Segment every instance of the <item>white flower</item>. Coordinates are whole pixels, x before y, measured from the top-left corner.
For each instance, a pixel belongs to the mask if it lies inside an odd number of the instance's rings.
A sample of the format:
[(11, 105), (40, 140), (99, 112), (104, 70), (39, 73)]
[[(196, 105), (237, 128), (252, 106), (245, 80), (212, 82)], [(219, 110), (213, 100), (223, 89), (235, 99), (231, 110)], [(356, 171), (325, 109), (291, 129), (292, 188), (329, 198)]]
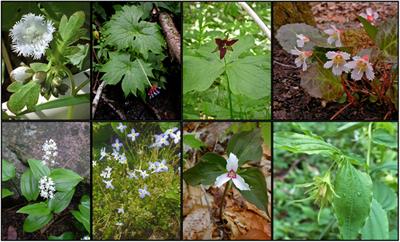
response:
[(113, 150), (113, 151), (111, 155), (115, 158), (114, 159), (118, 160), (119, 159), (119, 155), (120, 155), (118, 150), (114, 149)]
[(148, 165), (148, 170), (153, 170), (153, 171), (157, 169), (157, 163), (159, 162), (148, 162), (149, 166)]
[(167, 146), (165, 145), (169, 145), (168, 136), (164, 135), (162, 135), (159, 139), (157, 143), (160, 145), (161, 148), (163, 145)]
[(56, 190), (54, 180), (53, 182), (52, 178), (45, 176), (44, 176), (40, 178), (39, 182), (40, 196), (46, 199), (52, 199)]
[(116, 142), (112, 144), (112, 147), (114, 147), (116, 151), (119, 151), (122, 146), (123, 146), (122, 143), (121, 144), (118, 138), (114, 141)]
[(331, 68), (334, 75), (339, 76), (341, 75), (343, 71), (348, 73), (349, 69), (346, 65), (346, 61), (350, 59), (350, 54), (349, 54), (345, 52), (337, 51), (339, 52), (330, 51), (326, 53), (326, 57), (331, 60), (328, 61), (324, 64), (324, 68), (328, 69)]
[(135, 170), (137, 171), (140, 173), (140, 177), (141, 175), (143, 179), (144, 179), (149, 176), (149, 175), (146, 170), (142, 170), (138, 169), (140, 170)]
[(122, 134), (124, 131), (127, 127), (127, 126), (121, 123), (119, 123), (119, 126), (118, 124), (117, 128)]
[(333, 25), (331, 25), (331, 29), (324, 30), (325, 33), (329, 35), (327, 41), (329, 44), (333, 44), (334, 43), (336, 47), (340, 47), (342, 46), (341, 39), (341, 33), (342, 31), (338, 29)]
[(52, 139), (48, 139), (50, 140), (46, 140), (45, 142), (42, 146), (42, 151), (46, 152), (45, 153), (42, 157), (42, 164), (46, 166), (49, 161), (53, 166), (56, 162), (55, 159), (58, 155), (58, 150), (56, 142)]
[(95, 159), (94, 161), (93, 159), (92, 164), (93, 167), (97, 165), (97, 161)]
[(169, 136), (172, 138), (172, 136), (170, 135), (174, 134), (175, 131), (179, 129), (176, 127), (173, 128), (167, 129), (164, 133), (164, 135)]
[(108, 188), (114, 189), (114, 185), (113, 187), (112, 182), (113, 179), (112, 179), (108, 181), (107, 180), (103, 180), (104, 184), (105, 182), (106, 188), (106, 189), (110, 189)]
[(240, 190), (250, 190), (249, 186), (241, 176), (236, 173), (236, 172), (238, 168), (238, 158), (232, 153), (230, 153), (229, 158), (228, 157), (226, 168), (228, 172), (221, 175), (216, 178), (215, 184), (217, 187), (221, 187), (224, 184), (230, 180), (232, 180), (235, 186)]
[(136, 176), (136, 171), (128, 171), (127, 174), (128, 172), (129, 179), (136, 178), (134, 179), (138, 179), (137, 174)]
[(292, 55), (296, 55), (299, 56), (295, 59), (295, 63), (297, 67), (298, 67), (302, 66), (302, 70), (305, 71), (306, 71), (308, 67), (306, 62), (307, 58), (309, 58), (314, 53), (311, 51), (302, 51), (298, 50), (296, 47), (290, 51)]
[(135, 129), (132, 128), (131, 131), (131, 133), (127, 135), (130, 139), (131, 138), (132, 141), (135, 141), (136, 140), (136, 136), (137, 137), (141, 134), (137, 133), (136, 133)]
[(45, 52), (53, 38), (53, 33), (55, 30), (52, 21), (48, 20), (46, 21), (44, 17), (40, 15), (37, 16), (31, 13), (23, 15), (20, 21), (15, 24), (10, 31), (10, 35), (12, 39), (12, 47), (13, 51), (25, 57), (29, 57), (31, 56), (35, 59), (40, 59)]
[(166, 160), (162, 160), (161, 162), (155, 162), (156, 169), (151, 173), (154, 173), (164, 172), (168, 171), (168, 167), (166, 165)]
[(352, 69), (351, 76), (352, 79), (357, 80), (361, 80), (365, 72), (365, 74), (368, 80), (372, 81), (373, 80), (375, 76), (374, 71), (372, 65), (369, 61), (369, 57), (366, 55), (362, 57), (356, 56), (353, 57), (353, 61), (348, 62), (346, 65), (347, 68)]
[(147, 186), (146, 186), (142, 189), (138, 188), (140, 189), (138, 189), (140, 198), (142, 198), (142, 199), (146, 196), (150, 196), (150, 194), (147, 190)]
[(33, 73), (33, 72), (30, 67), (24, 66), (20, 66), (15, 69), (10, 73), (10, 77), (15, 81), (23, 83), (24, 82), (31, 77), (32, 77)]
[(181, 132), (179, 129), (176, 133), (172, 133), (170, 136), (173, 140), (174, 144), (180, 143), (179, 142), (181, 138)]
[(376, 21), (379, 17), (379, 14), (375, 11), (372, 10), (372, 8), (367, 8), (366, 11), (366, 13), (362, 13), (358, 15), (362, 17), (365, 19), (373, 25), (374, 25)]
[(86, 235), (80, 240), (90, 240), (90, 236)]
[(106, 179), (109, 179), (111, 177), (112, 167), (111, 169), (108, 165), (101, 173), (100, 176)]
[(121, 226), (125, 225), (121, 222), (118, 222), (114, 225)]
[(301, 47), (300, 48), (304, 47), (304, 45), (305, 43), (310, 41), (310, 39), (306, 36), (302, 34), (296, 34), (297, 39), (298, 38), (296, 42), (297, 43), (297, 47)]
[(101, 160), (107, 156), (106, 149), (106, 147), (103, 147), (101, 150), (100, 155), (100, 159), (98, 160)]
[(120, 213), (124, 214), (124, 208), (122, 207), (120, 208), (118, 208), (118, 213)]
[(121, 153), (123, 154), (119, 155), (118, 160), (119, 163), (122, 164), (126, 164), (127, 163), (127, 159), (125, 153)]

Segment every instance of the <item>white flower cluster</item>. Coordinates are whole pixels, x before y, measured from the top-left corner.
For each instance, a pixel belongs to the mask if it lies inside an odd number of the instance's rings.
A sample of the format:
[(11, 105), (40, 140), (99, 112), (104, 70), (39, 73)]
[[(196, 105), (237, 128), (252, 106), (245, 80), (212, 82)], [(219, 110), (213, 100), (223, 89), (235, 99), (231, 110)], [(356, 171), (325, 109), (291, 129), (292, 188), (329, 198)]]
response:
[(45, 20), (43, 16), (39, 15), (37, 16), (31, 13), (23, 15), (20, 21), (15, 24), (10, 31), (10, 35), (12, 39), (12, 47), (13, 51), (25, 57), (32, 57), (35, 59), (40, 59), (45, 52), (53, 38), (53, 32), (56, 30), (53, 26), (53, 22), (49, 20)]
[(170, 141), (174, 143), (174, 144), (178, 144), (181, 138), (181, 132), (178, 128), (174, 127), (174, 128), (167, 129), (164, 133), (156, 135), (155, 136), (155, 141), (150, 147), (162, 148), (164, 146), (168, 146), (170, 143)]
[(56, 190), (54, 180), (53, 182), (52, 178), (45, 176), (43, 176), (39, 181), (40, 196), (46, 199), (51, 198), (49, 199), (53, 198), (54, 194), (54, 193)]
[[(106, 188), (106, 189), (110, 189), (108, 188), (114, 189), (114, 185), (113, 187), (112, 182), (113, 178), (112, 180), (111, 177), (112, 168), (108, 166), (101, 172), (100, 176), (104, 178), (103, 180), (104, 184), (105, 182)], [(110, 179), (108, 180), (104, 180), (105, 179)]]
[(55, 160), (55, 159), (58, 155), (58, 150), (56, 142), (52, 139), (48, 140), (46, 140), (44, 144), (42, 146), (42, 151), (46, 152), (45, 153), (42, 157), (42, 163), (43, 165), (47, 165), (49, 161), (52, 165), (53, 165), (57, 163)]

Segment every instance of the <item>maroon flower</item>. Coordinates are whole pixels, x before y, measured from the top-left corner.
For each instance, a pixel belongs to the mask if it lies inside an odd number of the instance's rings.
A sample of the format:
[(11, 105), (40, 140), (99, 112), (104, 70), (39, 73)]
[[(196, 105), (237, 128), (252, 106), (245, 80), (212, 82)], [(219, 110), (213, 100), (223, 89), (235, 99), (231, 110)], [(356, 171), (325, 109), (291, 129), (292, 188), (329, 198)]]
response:
[(216, 49), (212, 52), (218, 51), (219, 49), (220, 55), (220, 59), (223, 59), (228, 49), (229, 50), (233, 51), (233, 50), (231, 46), (237, 42), (239, 40), (237, 39), (230, 39), (226, 38), (224, 39), (216, 38), (215, 41), (217, 45)]

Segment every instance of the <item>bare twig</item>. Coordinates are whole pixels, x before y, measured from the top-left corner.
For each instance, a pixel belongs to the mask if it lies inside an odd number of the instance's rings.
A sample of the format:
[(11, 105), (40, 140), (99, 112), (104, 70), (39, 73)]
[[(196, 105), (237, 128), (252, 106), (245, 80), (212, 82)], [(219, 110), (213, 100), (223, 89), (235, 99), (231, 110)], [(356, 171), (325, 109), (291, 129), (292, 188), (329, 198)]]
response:
[(330, 119), (331, 120), (333, 120), (341, 113), (348, 107), (353, 104), (351, 103), (353, 102), (349, 102), (348, 104), (343, 107), (333, 115)]
[(92, 105), (92, 118), (94, 118), (98, 104), (102, 93), (103, 88), (105, 87), (106, 83), (103, 81), (99, 86), (96, 92), (96, 95), (93, 100)]
[(102, 100), (105, 101), (110, 108), (119, 116), (121, 120), (127, 120), (126, 116), (112, 104), (111, 105), (111, 100), (107, 99), (103, 93), (102, 97)]
[(270, 30), (264, 23), (260, 18), (252, 9), (247, 3), (243, 2), (238, 2), (238, 3), (253, 19), (259, 26), (265, 34), (267, 37), (267, 38), (271, 40), (271, 32)]
[(163, 12), (159, 12), (159, 22), (163, 30), (170, 52), (176, 60), (180, 63), (181, 63), (181, 38), (180, 34), (176, 28), (173, 21), (172, 17), (167, 13)]
[(13, 69), (12, 66), (9, 55), (4, 43), (3, 39), (1, 39), (1, 50), (3, 59), (5, 63), (6, 67), (7, 70), (9, 75), (10, 75)]
[(275, 60), (274, 59), (273, 63), (276, 64), (286, 67), (291, 68), (298, 68), (296, 66), (292, 65), (285, 64), (277, 61)]

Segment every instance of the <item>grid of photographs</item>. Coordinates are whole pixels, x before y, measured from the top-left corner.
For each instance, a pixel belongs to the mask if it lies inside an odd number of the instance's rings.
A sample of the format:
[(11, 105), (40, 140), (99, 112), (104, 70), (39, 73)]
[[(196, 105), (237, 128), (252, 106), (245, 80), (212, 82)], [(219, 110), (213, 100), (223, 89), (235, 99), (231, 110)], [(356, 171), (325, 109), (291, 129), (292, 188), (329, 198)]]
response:
[(1, 94), (1, 178), (1, 240), (88, 240), (103, 241), (132, 240), (263, 240), (292, 241), (399, 240), (399, 158), (398, 154), (399, 2), (319, 2), (155, 1), (25, 1), (1, 1)]

